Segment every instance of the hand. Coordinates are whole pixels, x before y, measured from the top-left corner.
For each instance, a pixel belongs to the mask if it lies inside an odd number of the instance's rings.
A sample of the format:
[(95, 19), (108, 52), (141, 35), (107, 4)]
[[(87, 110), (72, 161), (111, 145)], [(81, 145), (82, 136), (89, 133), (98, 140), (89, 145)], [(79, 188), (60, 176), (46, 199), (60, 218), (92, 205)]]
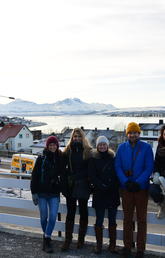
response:
[(36, 194), (32, 194), (32, 200), (34, 204), (34, 205), (38, 205), (38, 195)]
[(138, 192), (140, 189), (140, 185), (138, 183), (128, 180), (125, 184), (126, 190), (129, 192)]
[(156, 184), (160, 185), (159, 176), (161, 175), (157, 172), (155, 172), (153, 178), (153, 183)]

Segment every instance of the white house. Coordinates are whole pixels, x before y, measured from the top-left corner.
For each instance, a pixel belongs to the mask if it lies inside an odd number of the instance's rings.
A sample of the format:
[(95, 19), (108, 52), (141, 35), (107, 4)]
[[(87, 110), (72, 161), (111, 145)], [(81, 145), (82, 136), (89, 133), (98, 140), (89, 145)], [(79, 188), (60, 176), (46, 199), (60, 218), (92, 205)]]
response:
[(6, 124), (0, 131), (0, 149), (3, 150), (14, 151), (16, 152), (22, 149), (26, 149), (29, 148), (30, 144), (31, 146), (33, 142), (33, 136), (31, 132), (26, 125), (16, 124)]
[(141, 134), (140, 136), (141, 140), (142, 140), (149, 143), (151, 146), (153, 150), (154, 155), (155, 154), (157, 147), (158, 143), (158, 139), (160, 135), (160, 131), (161, 127), (165, 124), (163, 124), (163, 120), (159, 120), (159, 123), (140, 123), (139, 125), (141, 129)]

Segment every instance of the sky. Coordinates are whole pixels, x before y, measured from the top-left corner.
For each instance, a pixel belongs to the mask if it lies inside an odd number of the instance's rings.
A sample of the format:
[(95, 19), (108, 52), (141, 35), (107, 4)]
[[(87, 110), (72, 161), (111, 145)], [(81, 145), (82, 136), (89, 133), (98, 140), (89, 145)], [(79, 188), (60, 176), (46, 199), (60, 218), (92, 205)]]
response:
[(165, 0), (159, 0), (39, 0), (0, 0), (0, 98), (0, 103), (8, 103), (8, 99), (1, 96), (9, 96), (39, 103), (53, 103), (59, 100), (76, 97), (88, 103), (101, 103), (112, 104), (117, 107), (154, 106), (165, 105), (165, 10)]

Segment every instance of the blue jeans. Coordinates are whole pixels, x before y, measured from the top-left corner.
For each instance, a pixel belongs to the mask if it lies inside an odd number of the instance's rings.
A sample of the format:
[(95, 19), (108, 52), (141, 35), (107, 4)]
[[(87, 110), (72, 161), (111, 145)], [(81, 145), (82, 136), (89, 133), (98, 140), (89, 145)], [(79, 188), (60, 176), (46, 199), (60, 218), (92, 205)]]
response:
[(39, 196), (39, 204), (40, 218), (41, 226), (45, 236), (50, 238), (53, 231), (56, 221), (56, 219), (58, 211), (60, 199), (59, 197), (55, 197), (45, 196), (43, 197)]
[[(117, 207), (109, 207), (111, 208), (107, 208), (108, 212), (108, 216), (109, 226), (115, 226), (116, 224), (116, 223)], [(97, 208), (95, 209), (96, 213), (96, 226), (101, 227), (103, 226), (104, 218), (105, 214), (105, 210), (107, 209), (103, 208), (99, 208), (97, 209)]]

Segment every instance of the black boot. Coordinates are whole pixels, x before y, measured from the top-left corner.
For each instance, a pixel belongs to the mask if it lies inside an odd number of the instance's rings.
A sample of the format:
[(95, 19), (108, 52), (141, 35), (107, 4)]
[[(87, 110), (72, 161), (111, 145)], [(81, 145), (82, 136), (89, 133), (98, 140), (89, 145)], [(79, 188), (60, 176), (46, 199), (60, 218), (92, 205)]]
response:
[(96, 241), (96, 246), (95, 253), (97, 254), (101, 254), (102, 250), (103, 238), (103, 227), (99, 227), (95, 225), (95, 229)]
[(69, 248), (72, 241), (72, 236), (74, 225), (74, 221), (66, 221), (65, 228), (65, 241), (61, 249), (61, 251), (67, 251)]
[(83, 248), (85, 236), (87, 231), (88, 222), (86, 221), (80, 221), (80, 225), (79, 230), (78, 239), (77, 248), (79, 249)]
[(45, 251), (45, 236), (43, 234), (43, 243), (42, 250)]
[(47, 237), (49, 238), (45, 238), (45, 247), (44, 251), (47, 253), (53, 253), (53, 249), (51, 241), (51, 238)]
[(108, 250), (112, 253), (118, 253), (116, 249), (116, 227), (117, 225), (110, 226), (110, 224), (108, 228), (109, 234), (109, 236), (110, 240)]

